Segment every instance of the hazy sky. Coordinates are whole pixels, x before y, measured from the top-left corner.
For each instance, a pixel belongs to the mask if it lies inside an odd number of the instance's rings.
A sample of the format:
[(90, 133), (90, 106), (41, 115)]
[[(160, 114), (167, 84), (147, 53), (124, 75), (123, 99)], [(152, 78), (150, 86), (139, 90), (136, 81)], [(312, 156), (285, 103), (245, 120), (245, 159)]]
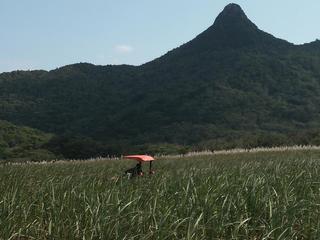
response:
[[(102, 65), (123, 63), (137, 65), (149, 61), (190, 40), (210, 26), (218, 14), (231, 1), (219, 0), (0, 0), (0, 72), (16, 70), (41, 69), (50, 70), (68, 64), (80, 62), (88, 62)], [(260, 28), (276, 36), (297, 44), (313, 41), (320, 37), (320, 0), (264, 0), (235, 0), (232, 2), (240, 4), (250, 19)]]

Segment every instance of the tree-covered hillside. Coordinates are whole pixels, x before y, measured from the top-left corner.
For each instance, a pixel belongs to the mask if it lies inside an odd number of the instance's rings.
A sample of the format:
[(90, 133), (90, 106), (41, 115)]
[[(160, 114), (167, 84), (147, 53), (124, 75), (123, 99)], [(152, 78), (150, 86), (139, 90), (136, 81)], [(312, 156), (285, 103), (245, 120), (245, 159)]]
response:
[[(92, 141), (96, 141), (99, 146), (103, 145), (103, 154), (125, 153), (130, 151), (155, 152), (165, 149), (172, 151), (184, 151), (188, 148), (216, 148), (304, 143), (316, 143), (320, 121), (320, 41), (302, 45), (294, 45), (262, 31), (250, 21), (238, 5), (229, 4), (217, 18), (212, 26), (191, 41), (169, 52), (165, 55), (141, 66), (97, 66), (85, 63), (70, 65), (51, 71), (37, 71), (4, 73), (0, 75), (0, 118), (21, 125), (28, 126), (56, 134), (55, 144), (69, 136), (86, 137)], [(50, 145), (56, 150), (60, 147)]]
[(53, 135), (44, 133), (38, 130), (33, 129), (28, 127), (22, 127), (14, 125), (6, 121), (0, 120), (0, 160), (13, 158), (23, 160), (21, 159), (30, 160), (48, 160), (53, 159), (56, 157), (53, 153), (46, 149), (45, 145), (49, 142)]

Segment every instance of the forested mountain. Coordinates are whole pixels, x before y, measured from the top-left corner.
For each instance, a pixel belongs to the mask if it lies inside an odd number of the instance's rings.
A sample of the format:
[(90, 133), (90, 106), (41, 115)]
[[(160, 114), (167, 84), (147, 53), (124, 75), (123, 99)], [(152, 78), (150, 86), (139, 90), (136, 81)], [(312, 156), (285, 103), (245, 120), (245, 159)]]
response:
[(207, 148), (212, 149), (230, 147), (261, 146), (302, 143), (317, 143), (320, 121), (320, 40), (302, 45), (295, 45), (264, 32), (249, 20), (241, 8), (235, 4), (229, 4), (219, 15), (212, 26), (189, 42), (148, 63), (138, 66), (97, 66), (85, 63), (70, 65), (51, 71), (19, 71), (0, 74), (0, 118), (19, 125), (28, 126), (57, 135), (49, 145), (56, 152), (63, 152), (67, 146), (59, 143), (72, 142), (74, 137), (79, 144), (79, 139), (86, 136), (86, 141), (98, 143), (97, 152), (105, 154), (115, 154), (133, 151), (151, 152), (164, 151), (183, 151), (189, 147), (198, 149)]
[(19, 127), (12, 124), (6, 121), (0, 121), (0, 159), (6, 159), (17, 158), (23, 160), (34, 160), (53, 159), (57, 157), (44, 146), (47, 144), (53, 136), (50, 134), (46, 134), (38, 130), (33, 129), (28, 127)]

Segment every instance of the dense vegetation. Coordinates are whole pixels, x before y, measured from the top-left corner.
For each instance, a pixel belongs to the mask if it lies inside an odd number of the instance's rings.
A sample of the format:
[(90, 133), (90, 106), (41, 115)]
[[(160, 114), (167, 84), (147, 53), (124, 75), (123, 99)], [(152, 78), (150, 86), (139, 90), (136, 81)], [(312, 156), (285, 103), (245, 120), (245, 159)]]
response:
[(52, 137), (52, 135), (44, 133), (38, 130), (32, 129), (28, 127), (19, 127), (9, 123), (10, 122), (2, 121), (0, 119), (0, 160), (6, 160), (10, 159), (21, 160), (32, 160), (34, 161), (46, 159), (48, 160), (56, 157), (53, 153), (48, 150), (44, 145), (48, 143)]
[[(83, 63), (66, 66), (49, 72), (43, 71), (19, 71), (0, 74), (0, 118), (19, 125), (29, 126), (58, 136), (50, 147), (55, 150), (64, 148), (66, 142), (72, 142), (74, 147), (85, 146), (78, 140), (85, 136), (84, 142), (92, 142), (97, 150), (94, 155), (103, 154), (117, 154), (139, 149), (144, 152), (162, 150), (168, 151), (210, 148), (225, 148), (244, 145), (255, 146), (264, 143), (268, 145), (287, 144), (305, 142), (305, 136), (319, 135), (320, 119), (320, 40), (304, 45), (295, 45), (276, 38), (258, 29), (246, 16), (240, 7), (233, 4), (226, 7), (212, 26), (191, 41), (155, 60), (140, 66), (99, 66)], [(70, 152), (64, 155), (70, 158)]]
[(135, 163), (122, 160), (63, 163), (31, 165), (9, 165), (0, 167), (0, 239), (160, 239), (180, 239), (320, 239), (320, 205), (320, 151), (302, 151), (297, 152), (242, 153), (238, 154), (203, 156), (173, 159), (162, 159), (154, 163), (157, 174), (130, 180), (119, 177), (124, 170)]

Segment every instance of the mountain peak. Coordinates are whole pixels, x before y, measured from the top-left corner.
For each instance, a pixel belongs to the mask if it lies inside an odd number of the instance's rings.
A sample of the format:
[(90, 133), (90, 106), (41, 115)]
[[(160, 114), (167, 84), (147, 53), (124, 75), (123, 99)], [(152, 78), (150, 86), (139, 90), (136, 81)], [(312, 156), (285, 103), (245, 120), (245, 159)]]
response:
[(229, 14), (244, 14), (244, 12), (241, 7), (240, 5), (233, 3), (231, 3), (227, 5), (224, 9), (222, 13)]
[(188, 52), (193, 51), (199, 54), (200, 51), (207, 52), (210, 50), (218, 50), (234, 48), (242, 48), (246, 47), (257, 48), (265, 48), (270, 49), (270, 46), (277, 49), (289, 46), (289, 43), (283, 40), (275, 38), (275, 37), (261, 30), (250, 20), (242, 9), (238, 4), (231, 3), (227, 5), (219, 15), (211, 26), (191, 41), (181, 47), (181, 49), (187, 49)]
[(215, 20), (214, 26), (217, 27), (239, 26), (240, 25), (245, 26), (243, 25), (250, 26), (256, 28), (256, 27), (248, 18), (245, 13), (242, 9), (238, 4), (230, 3), (232, 4), (228, 4)]

